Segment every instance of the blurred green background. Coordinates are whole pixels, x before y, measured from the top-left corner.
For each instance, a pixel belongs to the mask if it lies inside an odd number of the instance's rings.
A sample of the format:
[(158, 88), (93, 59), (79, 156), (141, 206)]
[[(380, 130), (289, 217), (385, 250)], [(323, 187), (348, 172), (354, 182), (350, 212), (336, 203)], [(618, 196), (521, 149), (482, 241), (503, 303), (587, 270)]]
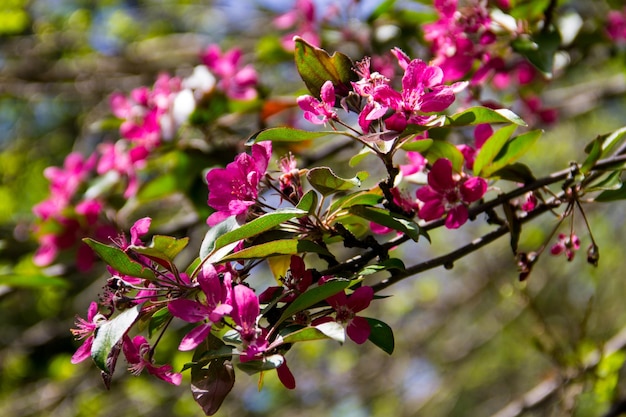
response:
[[(145, 376), (133, 377), (119, 369), (110, 392), (104, 389), (98, 370), (88, 362), (72, 366), (69, 359), (78, 345), (69, 334), (76, 314), (83, 315), (105, 278), (64, 270), (63, 279), (43, 278), (31, 262), (36, 245), (29, 235), (33, 205), (46, 197), (48, 184), (41, 173), (46, 166), (59, 166), (72, 149), (88, 153), (101, 138), (93, 124), (108, 114), (108, 94), (152, 84), (158, 72), (185, 72), (198, 62), (198, 52), (208, 44), (239, 45), (265, 59), (260, 64), (261, 82), (281, 93), (302, 89), (296, 78), (287, 90), (278, 72), (262, 70), (273, 65), (267, 54), (267, 27), (274, 14), (286, 10), (291, 2), (162, 0), (2, 0), (0, 10), (0, 274), (0, 416), (116, 416), (202, 416), (190, 393), (188, 374), (179, 388)], [(452, 270), (436, 269), (405, 281), (386, 291), (392, 297), (375, 302), (366, 313), (384, 319), (396, 332), (396, 350), (391, 358), (371, 344), (338, 346), (330, 341), (299, 345), (287, 356), (298, 385), (294, 392), (283, 389), (272, 374), (267, 376), (262, 392), (257, 390), (257, 379), (238, 372), (234, 393), (229, 396), (217, 416), (430, 416), (516, 416), (602, 416), (612, 404), (626, 397), (623, 372), (626, 319), (624, 204), (589, 206), (587, 213), (602, 255), (599, 268), (586, 264), (584, 250), (569, 264), (562, 258), (542, 257), (528, 282), (520, 284), (506, 238), (458, 262)], [(621, 127), (626, 121), (624, 49), (603, 45), (591, 49), (602, 28), (596, 25), (572, 48), (582, 50), (578, 64), (570, 67), (545, 90), (544, 100), (561, 111), (561, 118), (524, 160), (543, 174), (565, 168), (570, 160), (582, 160), (584, 145), (598, 135)], [(400, 249), (416, 260), (438, 255), (487, 230), (472, 223), (454, 234), (443, 231), (432, 235), (433, 245), (420, 244)], [(555, 221), (547, 217), (525, 229), (520, 246), (533, 249), (541, 245)], [(564, 10), (601, 15), (613, 4), (603, 2), (592, 11), (586, 1), (560, 2)], [(534, 389), (533, 406), (520, 412), (506, 407)], [(419, 6), (419, 2), (395, 2), (398, 10)], [(188, 358), (180, 353), (173, 362), (179, 369)], [(364, 14), (380, 2), (362, 2)], [(590, 242), (588, 235), (579, 227), (584, 249)], [(610, 353), (594, 360), (593, 354), (606, 347)], [(175, 351), (177, 340), (164, 340)], [(54, 276), (58, 271), (53, 266), (46, 273)]]

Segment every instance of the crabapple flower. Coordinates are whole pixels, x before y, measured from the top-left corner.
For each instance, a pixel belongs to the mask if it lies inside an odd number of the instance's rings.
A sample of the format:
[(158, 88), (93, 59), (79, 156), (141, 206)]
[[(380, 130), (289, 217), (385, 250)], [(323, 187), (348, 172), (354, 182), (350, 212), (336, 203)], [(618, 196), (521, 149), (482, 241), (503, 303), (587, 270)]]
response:
[(487, 189), (487, 183), (483, 178), (477, 177), (468, 178), (462, 175), (454, 175), (452, 165), (448, 159), (440, 158), (433, 165), (428, 175), (428, 185), (417, 190), (416, 196), (423, 204), (417, 213), (421, 219), (429, 221), (438, 219), (445, 215), (445, 226), (449, 229), (455, 229), (461, 227), (469, 218), (468, 208), (469, 204), (480, 199), (485, 193)]
[(285, 13), (275, 18), (273, 22), (276, 27), (280, 29), (287, 29), (291, 28), (295, 29), (282, 37), (281, 43), (284, 49), (292, 52), (295, 48), (294, 36), (299, 36), (309, 43), (315, 46), (320, 46), (321, 44), (318, 25), (315, 16), (315, 3), (311, 0), (296, 0), (292, 9)]
[(206, 178), (209, 191), (208, 204), (217, 211), (209, 216), (206, 223), (213, 226), (231, 216), (245, 215), (250, 207), (257, 202), (259, 184), (266, 172), (272, 149), (271, 142), (262, 142), (252, 145), (251, 155), (243, 153), (237, 156), (234, 161), (230, 163), (224, 168), (214, 168), (207, 173)]
[(71, 333), (79, 340), (85, 339), (80, 347), (76, 350), (71, 359), (71, 364), (76, 364), (81, 362), (90, 357), (94, 338), (94, 334), (100, 322), (107, 320), (103, 315), (98, 313), (98, 306), (95, 302), (91, 302), (90, 306), (89, 306), (86, 320), (79, 317), (76, 318), (76, 329), (71, 329)]
[(461, 91), (467, 86), (467, 82), (458, 82), (450, 86), (442, 84), (443, 80), (443, 72), (441, 68), (429, 65), (422, 60), (414, 59), (407, 66), (402, 81), (402, 92), (397, 92), (388, 85), (382, 85), (374, 91), (374, 99), (388, 109), (392, 109), (396, 112), (384, 121), (388, 130), (403, 131), (408, 124), (424, 125), (436, 117), (424, 113), (442, 112), (454, 102), (456, 93)]
[(607, 21), (606, 32), (610, 39), (615, 42), (620, 43), (626, 42), (626, 7), (622, 11), (616, 10), (612, 10), (608, 12)]
[(182, 374), (178, 373), (172, 371), (172, 366), (168, 364), (160, 366), (154, 365), (152, 361), (152, 353), (151, 348), (148, 342), (142, 335), (133, 337), (132, 341), (128, 336), (123, 339), (123, 352), (129, 364), (129, 370), (133, 375), (138, 375), (145, 369), (149, 373), (160, 379), (174, 385), (180, 385), (182, 378)]
[(236, 329), (239, 333), (243, 344), (240, 359), (243, 362), (255, 359), (265, 351), (269, 344), (267, 340), (267, 331), (258, 326), (258, 320), (260, 316), (260, 310), (259, 301), (253, 290), (244, 285), (240, 284), (233, 288), (233, 294), (232, 303), (233, 309), (231, 313), (231, 317), (236, 325)]
[(579, 237), (575, 234), (565, 235), (567, 234), (559, 233), (557, 243), (552, 246), (550, 251), (552, 255), (559, 255), (564, 252), (568, 261), (572, 261), (575, 255), (575, 251), (580, 250), (580, 241)]
[(335, 90), (332, 81), (328, 80), (322, 85), (320, 93), (321, 100), (317, 100), (315, 97), (308, 95), (303, 95), (297, 98), (297, 103), (304, 112), (304, 118), (314, 124), (324, 124), (330, 120), (337, 120), (339, 115), (334, 111), (335, 99)]
[[(364, 318), (355, 314), (367, 308), (372, 300), (374, 295), (373, 289), (368, 286), (363, 286), (356, 289), (352, 294), (348, 296), (343, 291), (328, 298), (326, 300), (335, 311), (335, 321), (346, 326), (346, 333), (356, 344), (362, 344), (368, 339), (371, 332), (371, 328), (368, 321)], [(315, 324), (331, 321), (331, 318), (327, 317), (315, 321)]]
[(218, 45), (214, 44), (207, 47), (201, 58), (202, 62), (217, 76), (218, 80), (217, 87), (226, 94), (229, 98), (237, 100), (252, 100), (257, 97), (256, 84), (257, 86), (258, 78), (256, 71), (251, 65), (241, 66), (242, 50), (237, 48), (232, 49), (223, 53)]
[(157, 79), (152, 90), (145, 86), (132, 90), (128, 97), (120, 93), (114, 93), (110, 99), (110, 107), (115, 116), (123, 120), (120, 129), (120, 133), (124, 138), (140, 143), (150, 149), (157, 147), (160, 143), (164, 133), (173, 131), (169, 127), (170, 122), (168, 119), (170, 110), (177, 94), (181, 89), (181, 80), (162, 73)]
[(205, 263), (197, 279), (205, 298), (203, 301), (195, 301), (182, 298), (172, 300), (168, 304), (168, 309), (172, 315), (190, 323), (203, 322), (202, 324), (193, 329), (186, 335), (182, 339), (179, 346), (179, 350), (184, 351), (188, 351), (197, 347), (209, 334), (213, 323), (220, 321), (224, 315), (228, 314), (232, 311), (231, 300), (231, 278), (230, 273), (225, 273), (223, 282), (222, 283), (215, 268), (212, 264)]

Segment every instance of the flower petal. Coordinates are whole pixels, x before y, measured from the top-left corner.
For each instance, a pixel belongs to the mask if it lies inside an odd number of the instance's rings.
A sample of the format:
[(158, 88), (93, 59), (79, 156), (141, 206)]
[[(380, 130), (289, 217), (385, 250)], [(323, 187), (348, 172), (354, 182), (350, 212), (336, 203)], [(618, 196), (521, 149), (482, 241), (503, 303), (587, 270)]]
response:
[(356, 316), (352, 319), (348, 325), (346, 330), (348, 335), (354, 342), (358, 344), (362, 344), (367, 341), (371, 332), (371, 328), (368, 321), (365, 318)]

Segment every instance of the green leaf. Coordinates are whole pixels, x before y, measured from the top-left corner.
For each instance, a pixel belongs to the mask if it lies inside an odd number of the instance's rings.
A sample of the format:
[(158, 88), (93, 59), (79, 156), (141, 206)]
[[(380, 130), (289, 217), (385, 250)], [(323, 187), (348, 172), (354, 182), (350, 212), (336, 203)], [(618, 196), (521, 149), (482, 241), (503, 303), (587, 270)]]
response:
[(346, 209), (355, 205), (364, 205), (373, 206), (379, 203), (383, 198), (382, 191), (379, 187), (375, 189), (366, 191), (361, 191), (346, 195), (333, 201), (329, 209), (329, 213), (333, 213), (341, 209)]
[(491, 174), (513, 163), (524, 155), (535, 143), (539, 139), (543, 132), (542, 130), (532, 130), (534, 131), (527, 132), (514, 138), (507, 143), (493, 162), (482, 170), (482, 173), (486, 176), (491, 176)]
[(113, 349), (132, 326), (138, 318), (142, 305), (137, 305), (124, 311), (114, 318), (103, 323), (97, 328), (91, 350), (91, 357), (99, 368), (107, 374), (111, 374), (113, 370), (109, 368), (109, 358)]
[(285, 358), (282, 355), (277, 354), (269, 356), (265, 356), (262, 360), (256, 360), (238, 363), (237, 367), (249, 375), (253, 375), (257, 373), (278, 368), (280, 366), (284, 363)]
[(314, 190), (310, 190), (301, 198), (296, 207), (297, 209), (302, 210), (310, 214), (314, 212), (318, 205), (318, 194)]
[(385, 323), (379, 320), (372, 318), (365, 317), (370, 325), (371, 331), (369, 338), (369, 340), (384, 351), (390, 355), (393, 353), (395, 345), (394, 337), (392, 329)]
[(609, 191), (616, 190), (620, 189), (622, 185), (621, 176), (621, 171), (609, 171), (592, 182), (586, 186), (585, 190), (586, 192), (601, 191)]
[(149, 247), (131, 245), (128, 249), (139, 254), (146, 256), (154, 260), (166, 268), (170, 271), (174, 269), (173, 262), (174, 258), (188, 245), (189, 238), (176, 239), (175, 237), (168, 236), (155, 235)]
[(326, 249), (309, 240), (289, 239), (280, 239), (245, 248), (239, 251), (223, 257), (220, 261), (227, 261), (249, 259), (260, 259), (280, 255), (291, 255), (301, 253), (317, 253), (329, 256), (333, 256)]
[(604, 191), (594, 198), (594, 201), (599, 202), (612, 202), (626, 199), (626, 186), (623, 182), (620, 187), (616, 189), (612, 190), (608, 190)]
[(172, 318), (172, 314), (169, 311), (167, 307), (163, 307), (154, 313), (150, 319), (148, 327), (148, 334), (151, 338), (153, 334), (164, 325)]
[(350, 207), (349, 212), (372, 222), (388, 227), (406, 234), (408, 236), (415, 241), (419, 240), (420, 230), (418, 225), (413, 221), (398, 214), (392, 213), (385, 209), (362, 205), (357, 205)]
[(432, 164), (441, 158), (445, 158), (451, 161), (454, 171), (460, 172), (462, 169), (464, 161), (464, 155), (452, 144), (442, 140), (435, 140), (423, 156)]
[(282, 322), (297, 313), (311, 307), (340, 292), (347, 288), (350, 284), (350, 280), (337, 279), (337, 280), (328, 281), (320, 286), (311, 288), (299, 296), (290, 304), (287, 307), (281, 316), (278, 322)]
[(215, 243), (214, 249), (219, 249), (229, 244), (258, 235), (279, 225), (288, 220), (304, 217), (309, 212), (298, 208), (282, 208), (263, 215), (253, 220), (218, 237)]
[(50, 287), (57, 287), (62, 288), (69, 287), (69, 282), (62, 278), (50, 276), (43, 274), (25, 274), (12, 273), (0, 275), (0, 286), (5, 285), (11, 287), (18, 287), (36, 289)]
[(364, 147), (360, 152), (350, 158), (348, 163), (350, 167), (354, 167), (358, 165), (363, 162), (366, 158), (375, 156), (375, 155), (371, 150), (370, 148)]
[(304, 327), (306, 328), (299, 329), (283, 337), (283, 343), (293, 343), (309, 341), (321, 340), (330, 338), (324, 333), (315, 327)]
[(467, 126), (483, 124), (512, 123), (521, 126), (527, 126), (523, 119), (513, 112), (507, 109), (491, 109), (486, 107), (477, 106), (468, 109), (448, 117), (448, 121), (451, 126)]
[[(607, 156), (611, 153), (613, 149), (621, 143), (623, 138), (626, 137), (626, 127), (623, 127), (613, 132), (604, 135), (600, 135), (592, 142), (585, 147), (585, 152), (589, 154), (588, 161), (590, 157), (591, 158), (594, 151), (594, 148), (600, 145), (601, 149), (601, 152), (593, 162), (595, 164), (596, 161)], [(587, 160), (584, 165), (588, 164)]]
[(602, 141), (597, 139), (601, 138), (599, 137), (590, 144), (590, 145), (585, 148), (585, 150), (588, 154), (588, 156), (583, 163), (582, 168), (581, 166), (580, 171), (583, 175), (589, 173), (593, 167), (600, 158), (602, 154)]
[(321, 193), (322, 195), (327, 196), (340, 191), (346, 191), (360, 185), (362, 180), (366, 179), (369, 174), (365, 171), (359, 172), (354, 178), (346, 179), (339, 177), (328, 167), (317, 167), (308, 171), (307, 178), (312, 187)]
[(140, 278), (154, 280), (155, 276), (152, 270), (144, 267), (130, 258), (124, 251), (116, 247), (105, 245), (90, 238), (84, 238), (83, 241), (89, 246), (110, 266), (122, 274)]
[(511, 136), (513, 134), (517, 127), (516, 125), (508, 125), (496, 131), (488, 138), (479, 151), (475, 159), (473, 170), (474, 175), (480, 175), (485, 167), (491, 164), (502, 150)]
[(349, 57), (343, 54), (336, 52), (331, 56), (324, 50), (314, 46), (308, 43), (300, 37), (295, 37), (295, 60), (297, 69), (300, 75), (311, 94), (319, 99), (322, 85), (328, 80), (332, 81), (336, 93), (341, 96), (345, 96), (351, 89), (350, 81), (357, 81), (357, 74), (352, 70), (353, 64)]
[(357, 273), (360, 275), (370, 275), (381, 271), (393, 269), (403, 271), (406, 269), (404, 264), (401, 259), (395, 258), (390, 258), (378, 263), (366, 266)]
[(324, 132), (326, 131), (308, 131), (287, 127), (277, 127), (263, 130), (250, 137), (246, 142), (247, 147), (255, 143), (263, 141), (280, 142), (300, 142), (310, 140), (329, 135), (333, 135), (337, 133), (332, 131)]
[(515, 182), (522, 183), (526, 185), (536, 180), (530, 169), (525, 165), (521, 163), (513, 163), (502, 168), (492, 173), (490, 177), (493, 178), (499, 178), (510, 181)]
[(434, 142), (433, 139), (419, 139), (421, 140), (412, 141), (402, 144), (401, 148), (406, 151), (410, 151), (422, 153), (426, 152)]
[(218, 238), (240, 227), (236, 220), (235, 216), (231, 216), (214, 226), (210, 228), (206, 234), (204, 239), (201, 245), (200, 253), (200, 257), (203, 259), (213, 253), (216, 249), (216, 242)]
[(526, 38), (520, 37), (514, 40), (511, 45), (515, 51), (526, 57), (535, 67), (547, 77), (551, 79), (552, 75), (555, 54), (560, 47), (561, 39), (559, 32), (551, 27), (548, 31), (542, 30), (532, 38)]

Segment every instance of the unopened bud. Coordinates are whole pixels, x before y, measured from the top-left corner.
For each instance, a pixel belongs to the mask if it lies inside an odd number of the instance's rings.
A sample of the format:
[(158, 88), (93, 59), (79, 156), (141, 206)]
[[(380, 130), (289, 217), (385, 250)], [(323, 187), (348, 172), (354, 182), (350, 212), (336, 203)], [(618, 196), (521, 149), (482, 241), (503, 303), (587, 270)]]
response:
[(589, 247), (587, 251), (587, 262), (591, 264), (596, 267), (598, 266), (600, 255), (598, 246), (594, 243), (592, 243)]

